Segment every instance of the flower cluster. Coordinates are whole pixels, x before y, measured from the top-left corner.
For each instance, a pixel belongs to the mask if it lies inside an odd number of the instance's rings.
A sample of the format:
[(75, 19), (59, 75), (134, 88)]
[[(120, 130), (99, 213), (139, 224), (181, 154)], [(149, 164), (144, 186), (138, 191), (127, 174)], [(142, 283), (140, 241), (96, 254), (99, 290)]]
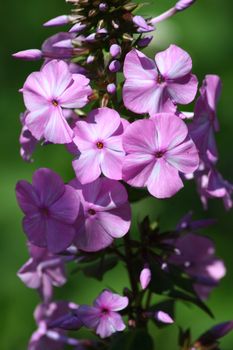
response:
[[(47, 39), (40, 49), (30, 49), (13, 54), (15, 58), (27, 60), (44, 60), (41, 69), (30, 74), (21, 89), (26, 109), (21, 116), (20, 154), (25, 161), (32, 161), (32, 155), (38, 144), (63, 144), (68, 152), (73, 155), (72, 165), (74, 178), (66, 184), (52, 169), (40, 168), (33, 174), (32, 183), (22, 180), (16, 184), (16, 194), (18, 203), (24, 215), (23, 230), (27, 236), (30, 258), (18, 272), (19, 278), (29, 287), (37, 290), (42, 300), (35, 312), (35, 318), (38, 328), (31, 338), (28, 350), (64, 349), (67, 344), (77, 350), (88, 349), (108, 349), (114, 340), (119, 341), (118, 336), (110, 337), (113, 333), (123, 331), (128, 325), (130, 338), (132, 330), (145, 329), (149, 320), (160, 326), (175, 323), (174, 301), (181, 299), (191, 302), (210, 314), (212, 313), (203, 302), (225, 274), (226, 269), (223, 261), (215, 256), (215, 246), (208, 237), (200, 235), (199, 230), (209, 225), (212, 221), (193, 221), (190, 214), (184, 217), (174, 231), (164, 232), (146, 218), (139, 223), (140, 241), (131, 237), (130, 230), (132, 226), (131, 203), (145, 193), (159, 199), (170, 198), (183, 188), (185, 181), (194, 177), (202, 201), (205, 207), (209, 198), (222, 198), (227, 209), (232, 206), (233, 186), (222, 177), (216, 168), (218, 156), (214, 133), (219, 130), (216, 107), (221, 88), (220, 78), (214, 75), (206, 76), (195, 104), (194, 113), (182, 111), (182, 106), (191, 104), (195, 99), (198, 89), (198, 78), (192, 72), (192, 59), (186, 51), (176, 45), (171, 45), (162, 52), (157, 52), (154, 59), (147, 57), (141, 50), (151, 42), (155, 24), (191, 6), (195, 1), (180, 0), (171, 9), (152, 19), (146, 19), (133, 13), (140, 6), (129, 1), (111, 0), (107, 2), (99, 0), (66, 0), (74, 5), (71, 15), (59, 16), (46, 22), (45, 26), (72, 25), (68, 32), (60, 32)], [(129, 275), (130, 287), (123, 290), (122, 295), (105, 288), (91, 306), (62, 301), (54, 301), (54, 287), (62, 287), (67, 281), (66, 264), (75, 264), (86, 276), (102, 279), (105, 272), (115, 267), (119, 260), (123, 262)], [(81, 327), (90, 328), (101, 338), (107, 338), (106, 342), (70, 337), (68, 331), (76, 331)], [(186, 345), (185, 350), (202, 349), (204, 335), (193, 344), (185, 332), (180, 338)], [(153, 294), (163, 295), (170, 298), (164, 302), (153, 304)], [(215, 344), (220, 336), (212, 336), (210, 341)], [(232, 328), (232, 323), (226, 323), (226, 332)]]

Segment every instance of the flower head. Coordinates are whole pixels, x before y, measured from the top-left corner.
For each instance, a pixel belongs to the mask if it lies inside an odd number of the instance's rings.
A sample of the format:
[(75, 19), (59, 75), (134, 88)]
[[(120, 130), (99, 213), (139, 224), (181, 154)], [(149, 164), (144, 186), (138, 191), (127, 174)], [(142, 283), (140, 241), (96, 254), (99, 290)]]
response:
[(43, 67), (40, 72), (33, 72), (27, 79), (22, 90), (25, 104), (29, 113), (28, 114), (25, 119), (25, 124), (35, 138), (39, 140), (44, 137), (47, 140), (54, 143), (69, 143), (72, 141), (73, 133), (63, 114), (63, 108), (79, 108), (85, 106), (88, 101), (88, 97), (91, 93), (91, 89), (89, 85), (89, 79), (80, 74), (71, 74), (68, 65), (63, 61), (52, 60)]
[(126, 79), (123, 89), (123, 98), (125, 106), (130, 110), (138, 114), (149, 113), (151, 117), (160, 112), (176, 111), (175, 104), (188, 104), (194, 100), (197, 90), (197, 77), (191, 74), (192, 62), (190, 55), (176, 45), (172, 45), (166, 50), (155, 55), (155, 62), (137, 50), (133, 50), (128, 53), (125, 59), (124, 66), (124, 75)]
[(75, 225), (76, 229), (75, 244), (81, 250), (90, 252), (100, 250), (108, 246), (113, 242), (114, 238), (119, 238), (125, 235), (129, 229), (131, 221), (131, 213), (127, 193), (123, 185), (117, 181), (106, 179), (108, 178), (99, 178), (93, 182), (82, 186), (77, 179), (71, 181), (70, 185), (75, 188), (80, 198), (81, 203), (80, 212)]
[(78, 148), (80, 155), (73, 162), (73, 166), (78, 180), (83, 184), (91, 182), (97, 179), (102, 173), (108, 178), (118, 180), (122, 179), (122, 165), (125, 153), (122, 146), (122, 135), (124, 130), (124, 126), (118, 113), (112, 109), (108, 108), (100, 108), (96, 110), (93, 110), (89, 115), (86, 121), (77, 121), (74, 131), (74, 137), (73, 141)]
[(31, 184), (23, 180), (18, 182), (16, 188), (16, 194), (19, 205), (25, 215), (23, 222), (23, 228), (28, 238), (31, 243), (41, 247), (47, 247), (50, 252), (55, 253), (65, 250), (73, 241), (75, 234), (75, 230), (73, 225), (78, 215), (79, 209), (79, 199), (76, 193), (72, 187), (64, 184), (61, 178), (51, 170), (46, 168), (41, 168), (34, 173), (32, 183)]
[(123, 331), (126, 327), (118, 311), (122, 310), (126, 308), (128, 304), (128, 297), (123, 297), (108, 290), (105, 290), (98, 296), (93, 305), (94, 306), (81, 305), (78, 310), (78, 314), (81, 320), (84, 324), (87, 327), (95, 330), (96, 334), (97, 334), (102, 338), (108, 337), (114, 333), (118, 331)]
[(198, 168), (199, 160), (197, 150), (192, 140), (188, 138), (188, 129), (184, 122), (178, 117), (172, 114), (157, 114), (153, 119), (145, 120), (139, 120), (131, 124), (126, 130), (123, 137), (123, 146), (127, 154), (123, 164), (123, 179), (132, 186), (139, 187), (147, 187), (150, 193), (157, 198), (165, 198), (170, 197), (180, 190), (183, 186), (179, 173), (189, 173), (194, 171)]

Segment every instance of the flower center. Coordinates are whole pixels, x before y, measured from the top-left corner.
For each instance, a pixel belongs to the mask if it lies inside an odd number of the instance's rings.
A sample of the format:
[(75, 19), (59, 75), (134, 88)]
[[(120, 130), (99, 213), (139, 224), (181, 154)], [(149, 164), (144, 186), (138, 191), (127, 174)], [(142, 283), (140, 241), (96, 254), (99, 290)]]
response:
[(47, 217), (49, 217), (50, 213), (48, 208), (46, 207), (41, 207), (39, 210), (42, 216)]
[(91, 215), (95, 215), (96, 213), (97, 212), (93, 209), (91, 207), (88, 211), (89, 214)]
[(96, 147), (99, 149), (103, 149), (104, 145), (102, 141), (101, 143), (100, 141), (96, 143)]
[(55, 99), (53, 99), (52, 102), (53, 106), (57, 107), (59, 104), (57, 100)]
[(157, 83), (159, 84), (163, 84), (161, 83), (165, 82), (165, 80), (163, 76), (159, 73), (158, 74), (157, 79)]
[(106, 308), (102, 308), (101, 312), (103, 316), (104, 315), (107, 315), (109, 312), (110, 311)]
[(158, 151), (155, 153), (155, 157), (158, 158), (162, 158), (165, 152), (163, 151)]

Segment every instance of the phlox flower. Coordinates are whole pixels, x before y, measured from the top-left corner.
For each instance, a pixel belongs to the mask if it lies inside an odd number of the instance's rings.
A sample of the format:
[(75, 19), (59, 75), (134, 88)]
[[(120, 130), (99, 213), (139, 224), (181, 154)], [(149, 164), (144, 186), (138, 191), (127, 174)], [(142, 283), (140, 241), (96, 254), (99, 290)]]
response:
[(198, 149), (201, 157), (203, 161), (215, 163), (218, 159), (218, 155), (216, 143), (215, 138), (215, 132), (219, 131), (219, 125), (216, 113), (216, 109), (218, 100), (221, 92), (221, 81), (219, 77), (215, 75), (207, 75), (204, 80), (200, 92), (201, 95), (198, 99), (195, 108), (194, 119), (193, 117), (192, 123), (189, 124), (189, 130), (190, 134)]
[(123, 100), (127, 109), (139, 114), (148, 113), (152, 116), (159, 112), (176, 111), (175, 104), (187, 104), (193, 101), (196, 95), (198, 82), (196, 76), (191, 74), (192, 66), (192, 59), (186, 52), (174, 44), (164, 51), (156, 54), (155, 61), (149, 58), (139, 51), (135, 50), (130, 51), (126, 56), (124, 64), (124, 75), (126, 79), (123, 89)]
[(100, 109), (93, 110), (85, 121), (77, 121), (74, 131), (75, 136), (73, 140), (79, 151), (80, 155), (73, 162), (73, 166), (76, 176), (81, 183), (84, 184), (94, 181), (103, 173), (107, 178), (118, 180), (122, 179), (122, 164), (125, 154), (122, 145), (122, 136), (124, 129), (123, 124), (119, 115), (115, 110), (108, 108), (98, 108)]
[(65, 284), (66, 280), (64, 260), (61, 256), (50, 254), (46, 248), (42, 248), (29, 244), (30, 258), (21, 268), (18, 272), (18, 276), (27, 287), (34, 289), (38, 289), (44, 301), (47, 302), (51, 299), (53, 292), (53, 286), (59, 287)]
[(23, 221), (23, 227), (30, 243), (34, 244), (41, 247), (46, 247), (50, 252), (55, 253), (65, 250), (73, 241), (75, 234), (75, 230), (73, 225), (78, 215), (79, 209), (79, 199), (76, 193), (72, 187), (64, 184), (60, 176), (55, 173), (51, 170), (46, 168), (41, 168), (34, 173), (32, 181), (32, 184), (23, 180), (18, 182), (16, 186), (16, 194), (19, 205), (25, 215)]
[(127, 193), (123, 185), (117, 181), (101, 177), (91, 183), (82, 186), (77, 179), (71, 181), (70, 185), (74, 187), (80, 199), (80, 212), (75, 224), (76, 230), (76, 234), (74, 242), (78, 249), (89, 252), (100, 250), (108, 246), (113, 242), (114, 238), (121, 238), (128, 232), (131, 221), (131, 212), (129, 203)]
[(70, 143), (72, 140), (73, 132), (66, 120), (63, 113), (63, 108), (80, 108), (86, 105), (88, 101), (88, 97), (91, 93), (91, 89), (89, 85), (89, 80), (83, 75), (70, 73), (68, 64), (63, 61), (52, 60), (42, 67), (41, 71), (30, 74), (25, 83), (22, 90), (25, 104), (29, 113), (27, 115), (25, 119), (25, 124), (36, 139), (44, 138), (48, 141), (55, 143)]
[(98, 334), (101, 338), (105, 338), (110, 336), (114, 333), (118, 331), (123, 331), (126, 327), (118, 311), (122, 310), (126, 308), (128, 304), (128, 297), (123, 297), (108, 290), (105, 290), (100, 294), (94, 302), (93, 306), (81, 305), (78, 310), (78, 314), (81, 320), (86, 327), (90, 328), (95, 330), (96, 334)]
[(191, 276), (194, 280), (194, 288), (199, 297), (204, 300), (207, 299), (209, 294), (213, 288), (217, 286), (221, 278), (223, 278), (226, 272), (226, 269), (222, 260), (218, 259), (215, 255), (215, 248), (213, 242), (207, 237), (189, 233), (177, 239), (174, 244), (176, 248), (179, 253), (175, 253), (170, 256), (169, 262), (175, 265), (182, 267), (187, 274)]
[(139, 187), (147, 187), (149, 192), (154, 196), (158, 198), (167, 198), (172, 196), (184, 186), (179, 173), (188, 173), (193, 172), (197, 169), (199, 162), (198, 152), (193, 142), (188, 136), (188, 130), (186, 124), (178, 117), (172, 114), (165, 113), (163, 114), (157, 114), (154, 118), (141, 120), (136, 121), (126, 128), (123, 138), (123, 146), (127, 154), (123, 163), (123, 179), (132, 186)]

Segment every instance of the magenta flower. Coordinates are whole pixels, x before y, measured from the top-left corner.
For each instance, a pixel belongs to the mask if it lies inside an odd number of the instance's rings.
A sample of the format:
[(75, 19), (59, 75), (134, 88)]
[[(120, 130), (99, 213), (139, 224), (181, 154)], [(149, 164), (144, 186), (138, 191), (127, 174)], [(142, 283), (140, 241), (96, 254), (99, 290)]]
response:
[[(38, 305), (34, 313), (34, 317), (39, 328), (33, 333), (31, 338), (29, 342), (28, 350), (63, 350), (65, 345), (78, 346), (80, 342), (76, 339), (67, 337), (67, 332), (62, 329), (54, 328), (53, 325), (58, 320), (64, 317), (69, 312), (77, 312), (79, 306), (73, 303), (68, 302), (64, 301), (58, 301), (60, 302), (55, 302), (43, 304)], [(77, 329), (83, 325), (79, 322)]]
[(175, 242), (175, 246), (178, 252), (171, 255), (168, 261), (173, 264), (184, 268), (184, 271), (194, 279), (194, 288), (201, 299), (205, 300), (208, 296), (212, 289), (217, 286), (221, 278), (223, 278), (226, 272), (226, 269), (222, 260), (216, 258), (215, 253), (215, 248), (213, 242), (208, 238), (204, 236), (201, 236), (190, 233), (180, 237)]
[(42, 247), (47, 247), (50, 252), (55, 253), (65, 250), (73, 241), (75, 234), (75, 230), (73, 225), (78, 215), (79, 209), (79, 199), (76, 193), (72, 187), (64, 184), (61, 178), (51, 170), (46, 168), (41, 168), (34, 173), (32, 183), (31, 184), (23, 180), (18, 182), (16, 186), (16, 194), (19, 205), (25, 215), (23, 222), (23, 228), (30, 242), (35, 245)]
[(29, 248), (31, 257), (21, 268), (18, 272), (18, 276), (27, 287), (34, 289), (38, 289), (44, 301), (46, 302), (50, 301), (53, 294), (53, 286), (59, 287), (65, 284), (66, 280), (64, 260), (61, 256), (57, 256), (50, 253), (44, 248), (36, 247), (38, 246), (29, 245)]
[(164, 112), (175, 111), (175, 104), (187, 104), (193, 101), (196, 95), (198, 82), (196, 76), (191, 74), (192, 65), (192, 61), (189, 55), (183, 50), (175, 45), (171, 45), (169, 48), (162, 52), (156, 54), (155, 58), (155, 62), (137, 50), (133, 50), (127, 54), (124, 64), (124, 75), (126, 79), (123, 89), (123, 98), (125, 106), (130, 110), (139, 114), (148, 113), (152, 116), (159, 112)]
[(216, 143), (215, 138), (215, 132), (219, 131), (219, 125), (216, 113), (216, 108), (217, 104), (221, 91), (221, 81), (219, 77), (215, 75), (207, 75), (200, 90), (201, 95), (198, 99), (195, 108), (195, 112), (194, 117), (192, 121), (189, 125), (190, 134), (196, 145), (199, 151), (201, 159), (204, 161), (215, 163), (218, 159), (218, 155)]
[(122, 165), (125, 154), (122, 145), (122, 136), (124, 129), (123, 124), (119, 115), (115, 110), (108, 108), (100, 108), (92, 111), (89, 115), (87, 121), (77, 121), (76, 126), (74, 129), (74, 137), (73, 141), (77, 146), (80, 153), (79, 157), (73, 161), (73, 167), (79, 181), (84, 184), (94, 181), (103, 173), (107, 178), (118, 180), (122, 179)]
[(89, 85), (89, 79), (82, 75), (78, 74), (70, 74), (68, 65), (62, 61), (52, 60), (43, 67), (40, 72), (33, 72), (27, 79), (22, 90), (25, 104), (29, 112), (25, 120), (26, 125), (34, 137), (39, 140), (44, 137), (47, 140), (54, 143), (69, 143), (72, 141), (73, 133), (63, 114), (63, 108), (80, 108), (86, 105), (88, 101), (88, 97), (91, 93), (91, 89)]
[(154, 118), (147, 120), (139, 120), (131, 124), (126, 130), (123, 137), (123, 146), (127, 154), (123, 163), (123, 179), (132, 186), (139, 187), (147, 187), (149, 192), (154, 196), (158, 198), (167, 198), (172, 196), (182, 188), (183, 184), (179, 173), (188, 173), (193, 172), (198, 168), (199, 160), (197, 150), (192, 140), (188, 138), (188, 130), (186, 124), (178, 117), (172, 114), (157, 114)]
[(131, 221), (131, 211), (126, 190), (122, 184), (116, 181), (105, 178), (100, 178), (89, 184), (81, 185), (76, 178), (69, 184), (76, 189), (81, 202), (80, 212), (75, 225), (76, 227), (76, 232), (75, 243), (78, 249), (90, 252), (100, 250), (108, 246), (112, 243), (114, 238), (119, 238), (125, 235), (129, 229)]
[(86, 327), (90, 328), (95, 330), (96, 334), (98, 334), (101, 338), (105, 338), (110, 336), (114, 333), (118, 331), (123, 331), (126, 327), (118, 311), (122, 310), (126, 308), (128, 304), (128, 297), (123, 297), (108, 290), (105, 290), (99, 295), (92, 306), (85, 305), (81, 305), (78, 310), (78, 314), (81, 320)]

